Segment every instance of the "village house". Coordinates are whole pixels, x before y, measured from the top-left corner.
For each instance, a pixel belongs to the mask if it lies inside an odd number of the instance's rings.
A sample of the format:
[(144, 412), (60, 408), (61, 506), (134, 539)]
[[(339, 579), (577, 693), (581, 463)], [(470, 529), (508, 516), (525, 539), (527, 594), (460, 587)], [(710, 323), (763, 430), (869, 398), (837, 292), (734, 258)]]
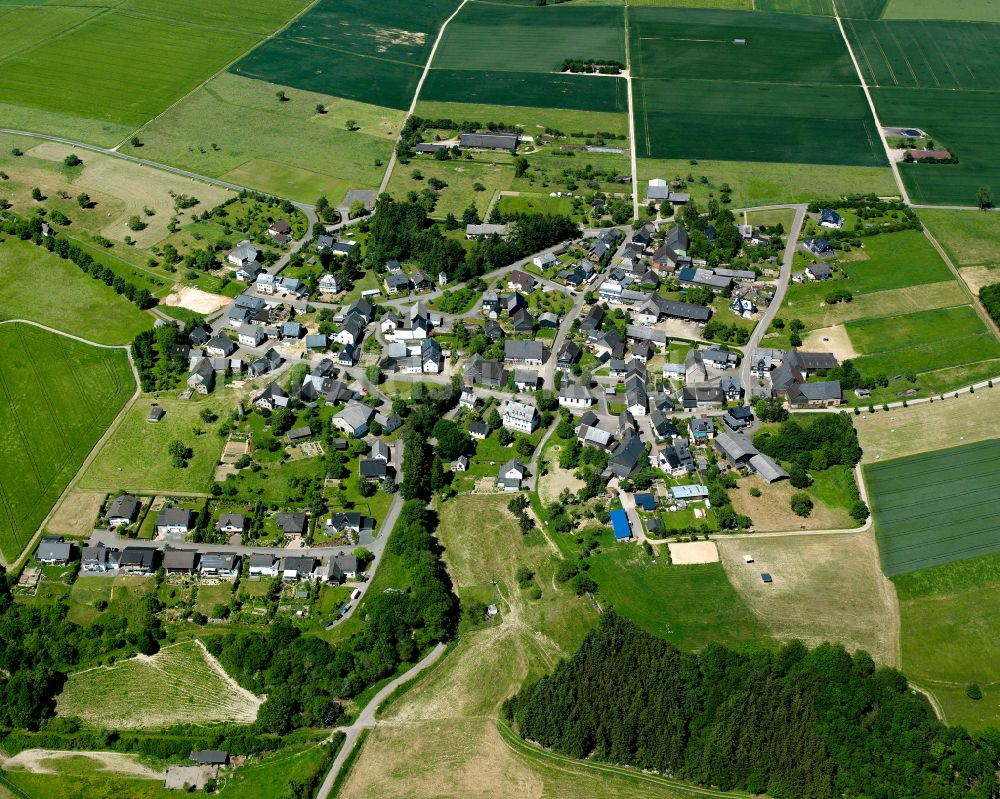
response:
[(154, 547), (127, 546), (121, 552), (118, 565), (119, 570), (124, 574), (147, 575), (154, 573), (157, 555), (157, 551)]
[(526, 466), (514, 457), (500, 467), (497, 480), (497, 484), (500, 489), (504, 491), (517, 491), (521, 489), (521, 484), (527, 472)]
[(87, 545), (83, 547), (81, 561), (81, 571), (88, 573), (104, 573), (117, 570), (120, 557), (119, 550), (107, 547), (103, 542), (93, 545)]
[(127, 526), (136, 521), (141, 505), (140, 501), (135, 497), (129, 494), (123, 494), (114, 499), (109, 508), (106, 515), (106, 521), (111, 528), (123, 526)]
[(232, 579), (239, 575), (241, 558), (238, 554), (226, 552), (210, 552), (201, 555), (199, 566), (199, 570), (202, 576), (217, 577), (225, 579)]
[(558, 402), (561, 407), (569, 408), (570, 410), (590, 408), (594, 403), (594, 399), (587, 387), (573, 382), (567, 381), (562, 384), (559, 393)]
[(186, 574), (190, 575), (194, 573), (197, 559), (197, 552), (193, 550), (177, 550), (168, 548), (164, 551), (163, 556), (162, 567), (167, 574)]
[(249, 575), (252, 577), (273, 577), (278, 575), (278, 563), (277, 559), (274, 555), (267, 553), (253, 553), (250, 558), (249, 567)]
[(226, 256), (227, 263), (235, 267), (247, 270), (259, 262), (260, 251), (247, 240), (240, 242), (237, 246), (228, 252)]
[(502, 423), (504, 428), (511, 430), (530, 434), (536, 429), (540, 421), (537, 409), (532, 405), (513, 400), (506, 400), (502, 407)]
[(55, 565), (62, 566), (68, 564), (72, 556), (72, 543), (64, 542), (61, 536), (45, 536), (41, 540), (35, 555), (36, 561), (45, 565)]
[(541, 342), (532, 340), (505, 340), (504, 345), (504, 359), (506, 364), (518, 364), (530, 366), (541, 366), (544, 360), (544, 347)]
[(155, 523), (155, 531), (157, 536), (169, 534), (186, 534), (195, 528), (195, 514), (190, 509), (176, 508), (165, 508), (158, 513)]

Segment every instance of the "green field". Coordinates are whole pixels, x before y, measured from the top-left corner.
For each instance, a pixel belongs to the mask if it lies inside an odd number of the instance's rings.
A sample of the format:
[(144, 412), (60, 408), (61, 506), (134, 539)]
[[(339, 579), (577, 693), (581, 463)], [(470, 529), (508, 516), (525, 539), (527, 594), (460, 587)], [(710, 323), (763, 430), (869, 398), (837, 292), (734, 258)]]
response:
[[(987, 555), (920, 570), (894, 577), (901, 615), (902, 666), (906, 674), (920, 686), (933, 692), (943, 707), (947, 722), (975, 730), (1000, 723), (1000, 662), (987, 654), (994, 651), (1000, 634), (1000, 616), (994, 611), (1000, 599), (1000, 555)], [(965, 694), (964, 687), (974, 681), (982, 687), (983, 700), (972, 701)]]
[[(120, 426), (102, 448), (81, 479), (81, 487), (106, 490), (123, 489), (149, 493), (178, 491), (207, 492), (224, 443), (215, 430), (233, 407), (233, 401), (216, 394), (204, 399), (184, 401), (160, 398), (156, 400), (166, 411), (166, 415), (158, 424), (145, 421), (153, 399), (141, 399), (131, 408)], [(172, 440), (179, 440), (193, 451), (193, 456), (185, 468), (174, 467), (166, 453)], [(208, 406), (222, 418), (214, 424), (205, 424), (199, 417), (200, 410)], [(204, 431), (200, 436), (195, 433), (196, 428)]]
[(460, 102), (438, 102), (421, 99), (416, 106), (416, 115), (428, 119), (448, 118), (458, 122), (473, 121), (486, 124), (490, 121), (522, 126), (528, 134), (534, 133), (533, 129), (555, 128), (566, 134), (581, 133), (609, 132), (618, 135), (628, 135), (628, 119), (625, 113), (607, 113), (596, 111), (579, 111), (510, 105), (488, 105)]
[(980, 266), (989, 267), (1000, 267), (1000, 214), (953, 211), (921, 210), (920, 217), (925, 225), (946, 251), (951, 260), (960, 268)]
[(436, 0), (415, 4), (402, 0), (384, 0), (376, 5), (360, 0), (321, 0), (287, 29), (246, 56), (230, 69), (237, 74), (308, 91), (332, 95), (389, 108), (404, 109), (409, 107), (422, 68), (441, 24), (455, 9), (457, 0)]
[(742, 598), (731, 585), (721, 563), (672, 567), (663, 557), (654, 565), (638, 546), (615, 544), (609, 534), (603, 551), (589, 559), (589, 573), (598, 583), (600, 595), (604, 601), (651, 632), (665, 638), (683, 650), (701, 649), (712, 642), (743, 647), (771, 639), (768, 631), (751, 612)]
[(71, 674), (63, 691), (57, 699), (57, 714), (65, 716), (75, 716), (92, 725), (108, 728), (131, 729), (164, 726), (180, 723), (238, 722), (250, 723), (255, 719), (259, 702), (255, 697), (224, 678), (209, 661), (207, 653), (197, 642), (190, 641), (166, 647), (151, 659), (129, 659), (110, 667), (100, 666)]
[(515, 71), (465, 71), (432, 69), (421, 91), (421, 100), (441, 102), (460, 102), (465, 100), (480, 105), (503, 105), (511, 103), (515, 97), (519, 106), (622, 113), (627, 111), (627, 84), (624, 78), (563, 74), (544, 74)]
[[(755, 8), (759, 11), (768, 11), (825, 16), (833, 16), (833, 4), (831, 0), (755, 0)], [(837, 7), (842, 18), (877, 19), (881, 16), (888, 0), (837, 0)], [(903, 0), (908, 3), (912, 0)]]
[[(377, 160), (387, 164), (402, 121), (402, 113), (342, 98), (299, 90), (286, 90), (288, 101), (278, 102), (275, 85), (224, 72), (184, 99), (141, 131), (141, 147), (125, 146), (122, 151), (311, 203), (322, 193), (338, 203), (349, 188), (377, 188), (384, 168), (375, 165)], [(346, 121), (353, 120), (358, 130), (348, 131)], [(325, 107), (325, 113), (316, 113), (317, 104)]]
[[(101, 344), (129, 344), (136, 334), (151, 327), (152, 317), (138, 308), (102, 282), (94, 280), (69, 261), (56, 256), (30, 242), (8, 239), (0, 244), (0, 276), (4, 278), (5, 288), (0, 297), (0, 319), (25, 318)], [(39, 280), (44, 284), (44, 290), (39, 290)]]
[[(563, 60), (591, 58), (625, 62), (624, 19), (622, 7), (574, 7), (573, 3), (540, 7), (513, 7), (472, 1), (449, 24), (434, 59), (433, 68), (448, 70), (557, 72)], [(605, 79), (594, 75), (593, 80)]]
[(1000, 7), (992, 0), (951, 0), (945, 4), (937, 0), (888, 0), (888, 5), (884, 13), (884, 19), (940, 19), (991, 22), (1000, 22)]
[(79, 468), (84, 459), (136, 388), (124, 350), (97, 348), (24, 324), (0, 325), (0, 349), (5, 356), (0, 365), (0, 428), (6, 432), (0, 447), (0, 553), (9, 562), (16, 558)]
[(882, 559), (883, 571), (890, 576), (962, 559), (997, 552), (1000, 548), (1000, 529), (992, 510), (997, 500), (997, 487), (1000, 476), (1000, 441), (992, 440), (866, 466), (865, 471)]
[(719, 160), (878, 166), (885, 163), (884, 151), (835, 21), (819, 16), (767, 13), (751, 14), (713, 10), (638, 8), (628, 10), (638, 155), (644, 158)]

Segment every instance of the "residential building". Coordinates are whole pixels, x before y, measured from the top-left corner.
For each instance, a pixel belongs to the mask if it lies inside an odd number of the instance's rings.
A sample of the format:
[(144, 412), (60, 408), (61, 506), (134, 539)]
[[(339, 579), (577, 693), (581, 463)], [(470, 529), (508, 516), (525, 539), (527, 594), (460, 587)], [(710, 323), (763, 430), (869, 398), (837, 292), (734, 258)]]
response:
[(141, 505), (140, 501), (135, 497), (129, 494), (122, 494), (114, 499), (109, 508), (106, 514), (106, 519), (109, 527), (127, 526), (136, 521)]
[(536, 429), (540, 421), (537, 409), (532, 405), (513, 400), (506, 400), (502, 406), (502, 425), (507, 429), (530, 434)]
[(197, 559), (197, 552), (193, 550), (177, 550), (168, 548), (164, 551), (162, 565), (166, 573), (171, 574), (186, 574), (190, 575), (194, 573)]
[(61, 537), (47, 536), (43, 537), (36, 551), (35, 557), (37, 562), (47, 565), (58, 565), (60, 566), (68, 564), (72, 556), (72, 544), (68, 542), (64, 542)]
[(81, 562), (81, 571), (89, 573), (102, 573), (117, 570), (120, 557), (119, 550), (107, 547), (103, 542), (93, 545), (83, 546)]
[(259, 261), (260, 251), (247, 240), (244, 240), (226, 254), (226, 259), (229, 264), (235, 267), (247, 269)]
[(158, 550), (152, 547), (128, 546), (121, 551), (117, 568), (123, 573), (132, 574), (153, 574)]
[(356, 438), (362, 438), (367, 432), (375, 411), (368, 406), (358, 402), (351, 401), (339, 412), (333, 416), (331, 421), (336, 428), (347, 435), (352, 435)]
[(523, 392), (528, 391), (535, 391), (538, 386), (538, 374), (534, 370), (518, 368), (514, 370), (514, 384), (516, 389)]
[(497, 482), (498, 487), (505, 491), (516, 491), (520, 489), (523, 480), (527, 472), (526, 466), (517, 459), (513, 458), (501, 466), (499, 470)]
[(307, 517), (305, 513), (297, 512), (279, 512), (275, 518), (275, 524), (283, 533), (287, 537), (304, 535), (307, 528)]
[(192, 510), (181, 508), (165, 508), (158, 513), (155, 523), (155, 531), (157, 536), (169, 534), (186, 534), (195, 528), (195, 515)]
[(594, 399), (587, 387), (570, 381), (565, 381), (562, 385), (559, 392), (558, 402), (561, 407), (565, 407), (572, 410), (590, 408), (594, 403)]
[(249, 574), (252, 577), (273, 577), (278, 575), (278, 560), (274, 555), (266, 553), (254, 553), (250, 555)]
[(480, 421), (474, 421), (470, 423), (468, 428), (469, 434), (473, 439), (480, 440), (484, 440), (489, 436), (490, 428), (486, 422)]
[(520, 364), (532, 366), (541, 366), (544, 360), (544, 347), (541, 342), (532, 340), (505, 340), (504, 345), (504, 353), (505, 363), (512, 364)]

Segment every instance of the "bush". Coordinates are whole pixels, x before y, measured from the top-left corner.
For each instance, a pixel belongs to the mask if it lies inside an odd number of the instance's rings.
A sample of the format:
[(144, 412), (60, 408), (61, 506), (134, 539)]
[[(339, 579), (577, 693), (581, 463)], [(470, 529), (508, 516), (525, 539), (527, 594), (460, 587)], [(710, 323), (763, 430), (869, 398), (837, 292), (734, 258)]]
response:
[(813, 502), (807, 494), (801, 492), (797, 492), (791, 496), (790, 504), (793, 511), (796, 515), (804, 518), (809, 516), (814, 506)]
[(595, 592), (598, 588), (597, 583), (588, 575), (584, 573), (579, 573), (572, 581), (572, 587), (578, 596), (587, 593)]
[(567, 560), (560, 560), (557, 565), (555, 571), (555, 579), (561, 583), (565, 583), (577, 576), (579, 569), (575, 564)]
[(976, 683), (973, 683), (966, 686), (965, 691), (966, 695), (970, 700), (977, 701), (981, 700), (984, 697), (980, 686)]

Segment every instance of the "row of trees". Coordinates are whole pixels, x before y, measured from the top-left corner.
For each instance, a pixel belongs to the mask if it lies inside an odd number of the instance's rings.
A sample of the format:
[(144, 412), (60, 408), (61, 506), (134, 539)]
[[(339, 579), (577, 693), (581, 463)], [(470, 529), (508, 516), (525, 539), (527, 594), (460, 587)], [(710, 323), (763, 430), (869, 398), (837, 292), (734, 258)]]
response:
[(524, 738), (576, 758), (591, 758), (651, 770), (715, 788), (768, 794), (776, 799), (831, 799), (839, 797), (950, 799), (997, 796), (998, 739), (994, 732), (975, 736), (939, 723), (926, 701), (909, 690), (905, 676), (892, 669), (877, 669), (868, 653), (848, 654), (843, 647), (825, 644), (810, 651), (797, 641), (774, 652), (739, 653), (715, 644), (696, 654), (683, 652), (611, 611), (605, 613), (576, 655), (508, 701), (503, 710)]
[(1000, 282), (981, 287), (979, 294), (979, 298), (990, 317), (998, 324), (1000, 324)]
[(0, 225), (0, 231), (44, 247), (65, 260), (69, 260), (94, 279), (101, 281), (141, 309), (153, 307), (158, 302), (147, 289), (138, 287), (104, 265), (94, 260), (90, 254), (71, 241), (52, 232), (47, 236), (42, 235), (42, 217), (35, 216), (27, 221), (13, 216), (4, 219)]

